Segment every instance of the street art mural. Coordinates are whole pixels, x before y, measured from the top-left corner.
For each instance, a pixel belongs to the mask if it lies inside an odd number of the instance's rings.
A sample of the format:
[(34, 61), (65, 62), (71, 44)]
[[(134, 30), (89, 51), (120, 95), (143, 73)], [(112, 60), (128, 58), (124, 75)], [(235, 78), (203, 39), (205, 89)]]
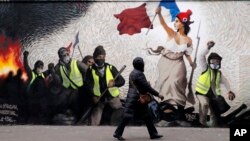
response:
[[(50, 124), (69, 125), (82, 124), (92, 125), (91, 116), (101, 99), (94, 100), (96, 80), (88, 87), (88, 71), (92, 72), (91, 76), (95, 79), (92, 69), (99, 64), (102, 59), (96, 56), (105, 54), (105, 61), (116, 68), (115, 74), (119, 73), (120, 70), (125, 64), (126, 68), (120, 73), (125, 81), (119, 87), (119, 95), (120, 101), (123, 106), (126, 102), (129, 85), (129, 74), (134, 69), (133, 64), (134, 58), (139, 57), (143, 58), (145, 64), (144, 73), (152, 88), (164, 96), (163, 100), (157, 97), (154, 98), (154, 103), (150, 102), (148, 107), (157, 126), (183, 126), (187, 127), (198, 126), (205, 127), (209, 126), (226, 127), (232, 124), (242, 124), (249, 123), (250, 114), (248, 110), (250, 103), (249, 88), (250, 84), (249, 77), (249, 63), (250, 45), (248, 37), (249, 33), (249, 1), (175, 1), (171, 0), (161, 1), (157, 0), (145, 1), (97, 1), (52, 3), (48, 2), (0, 3), (0, 90), (0, 124)], [(114, 109), (112, 104), (105, 104), (100, 125), (109, 124), (117, 124), (123, 113), (123, 108)], [(218, 94), (222, 95), (230, 106), (227, 110), (218, 115), (218, 107), (212, 107), (214, 111), (209, 108), (201, 108), (208, 103), (211, 107), (211, 100)], [(112, 85), (107, 79), (106, 86), (118, 87), (116, 79)], [(213, 124), (213, 115), (219, 116), (218, 124)], [(75, 78), (79, 78), (81, 72), (83, 84), (76, 82)], [(69, 67), (61, 67), (67, 60), (69, 56)], [(135, 120), (131, 124), (138, 125), (143, 123)], [(75, 66), (71, 63), (73, 59), (77, 60)], [(101, 94), (106, 89), (98, 88)], [(74, 73), (76, 66), (79, 73)], [(108, 89), (110, 95), (115, 93)], [(189, 26), (190, 30), (187, 34), (186, 31)], [(100, 50), (95, 50), (98, 45)], [(116, 75), (112, 74), (112, 80)], [(39, 76), (40, 71), (44, 74)], [(205, 77), (210, 81), (205, 81)]]

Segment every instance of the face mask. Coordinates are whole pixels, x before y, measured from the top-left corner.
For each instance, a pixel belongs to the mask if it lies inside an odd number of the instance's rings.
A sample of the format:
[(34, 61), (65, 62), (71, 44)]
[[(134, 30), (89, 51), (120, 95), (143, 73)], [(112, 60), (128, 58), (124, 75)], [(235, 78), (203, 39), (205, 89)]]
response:
[(95, 64), (99, 67), (105, 66), (104, 65), (105, 59), (95, 59)]
[(219, 69), (220, 67), (220, 65), (212, 64), (210, 64), (210, 67), (213, 69)]
[(42, 73), (42, 69), (41, 68), (37, 68), (36, 71), (37, 75), (38, 74)]
[(67, 56), (63, 58), (63, 62), (66, 64), (68, 64), (70, 62), (70, 58), (71, 57)]

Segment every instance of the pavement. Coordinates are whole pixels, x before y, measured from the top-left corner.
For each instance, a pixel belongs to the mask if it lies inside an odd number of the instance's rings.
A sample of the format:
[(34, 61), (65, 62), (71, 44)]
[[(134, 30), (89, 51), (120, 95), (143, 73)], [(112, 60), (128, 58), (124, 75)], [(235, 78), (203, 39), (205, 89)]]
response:
[[(118, 141), (112, 137), (113, 133), (116, 128), (115, 126), (44, 126), (21, 125), (17, 126), (0, 126), (0, 141)], [(229, 128), (194, 128), (186, 127), (188, 128), (180, 127), (157, 127), (159, 134), (162, 134), (164, 137), (158, 140), (163, 141), (229, 141)], [(150, 141), (149, 136), (147, 130), (145, 126), (126, 126), (123, 137), (128, 141)]]

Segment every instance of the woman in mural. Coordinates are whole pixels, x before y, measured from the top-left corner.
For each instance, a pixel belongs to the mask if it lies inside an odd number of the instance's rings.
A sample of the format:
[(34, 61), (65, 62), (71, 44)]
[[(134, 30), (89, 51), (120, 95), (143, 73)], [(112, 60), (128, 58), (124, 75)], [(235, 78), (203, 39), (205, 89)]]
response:
[(190, 29), (189, 25), (194, 22), (190, 22), (190, 16), (192, 13), (191, 9), (186, 12), (182, 12), (177, 15), (174, 24), (174, 26), (177, 31), (175, 31), (167, 25), (161, 13), (161, 8), (159, 7), (155, 10), (158, 15), (160, 22), (167, 34), (167, 43), (165, 47), (158, 47), (156, 51), (151, 49), (152, 52), (162, 55), (158, 63), (159, 75), (156, 84), (156, 89), (160, 91), (158, 92), (166, 98), (163, 100), (169, 100), (170, 104), (174, 105), (178, 107), (179, 118), (183, 118), (184, 112), (184, 106), (185, 108), (187, 97), (186, 99), (185, 90), (187, 85), (187, 81), (186, 74), (187, 74), (183, 56), (187, 56), (186, 57), (191, 67), (195, 68), (196, 64), (192, 61), (191, 54), (193, 49), (192, 46), (192, 39), (186, 35), (189, 33)]

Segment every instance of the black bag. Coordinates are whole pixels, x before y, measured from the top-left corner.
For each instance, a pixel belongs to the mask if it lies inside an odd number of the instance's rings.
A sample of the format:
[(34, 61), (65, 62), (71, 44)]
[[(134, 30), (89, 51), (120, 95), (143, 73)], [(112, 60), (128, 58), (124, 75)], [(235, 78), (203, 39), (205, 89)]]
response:
[(214, 110), (218, 112), (219, 114), (223, 114), (224, 113), (230, 109), (230, 105), (228, 105), (228, 104), (225, 100), (223, 96), (219, 95), (219, 96), (212, 97), (210, 101)]

